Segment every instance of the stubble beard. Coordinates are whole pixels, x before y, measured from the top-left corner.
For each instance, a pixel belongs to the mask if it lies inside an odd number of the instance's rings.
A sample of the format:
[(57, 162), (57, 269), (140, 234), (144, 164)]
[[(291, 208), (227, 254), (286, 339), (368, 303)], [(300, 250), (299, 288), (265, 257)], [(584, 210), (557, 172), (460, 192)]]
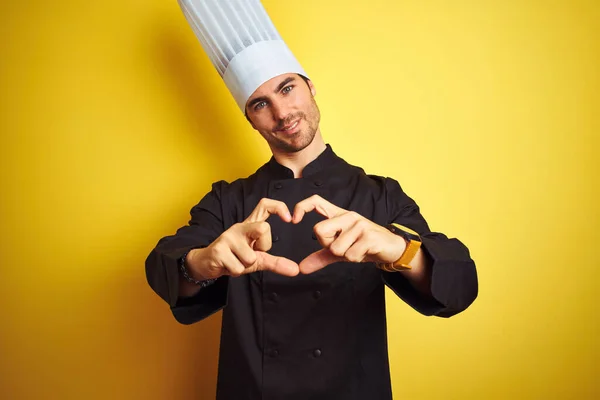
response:
[(307, 114), (303, 112), (296, 113), (287, 118), (279, 125), (284, 126), (290, 122), (300, 118), (305, 121), (307, 126), (293, 135), (285, 137), (278, 137), (271, 134), (263, 134), (263, 135), (270, 145), (278, 150), (287, 153), (296, 153), (308, 147), (313, 141), (319, 126), (320, 118), (320, 111), (314, 99), (311, 96), (311, 106)]

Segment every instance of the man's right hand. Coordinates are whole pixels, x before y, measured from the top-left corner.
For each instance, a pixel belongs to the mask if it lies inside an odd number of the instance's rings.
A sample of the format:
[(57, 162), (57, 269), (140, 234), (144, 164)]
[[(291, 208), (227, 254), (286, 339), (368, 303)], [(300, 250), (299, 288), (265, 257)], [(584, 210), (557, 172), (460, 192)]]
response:
[(271, 199), (263, 198), (245, 221), (234, 225), (224, 232), (211, 244), (206, 248), (190, 250), (186, 258), (186, 264), (193, 278), (200, 280), (217, 278), (224, 275), (229, 275), (234, 277), (258, 271), (270, 271), (287, 276), (296, 276), (299, 272), (299, 265), (287, 258), (274, 256), (267, 253), (272, 245), (271, 228), (267, 220), (270, 215), (277, 214), (284, 222), (291, 222), (292, 218), (288, 208), (283, 202)]

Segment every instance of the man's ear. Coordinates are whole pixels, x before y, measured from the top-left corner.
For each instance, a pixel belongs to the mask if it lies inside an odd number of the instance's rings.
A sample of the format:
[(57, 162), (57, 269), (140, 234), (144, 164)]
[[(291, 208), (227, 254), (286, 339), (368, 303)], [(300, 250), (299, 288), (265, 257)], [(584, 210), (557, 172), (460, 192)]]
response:
[(316, 96), (316, 89), (314, 85), (310, 79), (307, 80), (312, 96)]

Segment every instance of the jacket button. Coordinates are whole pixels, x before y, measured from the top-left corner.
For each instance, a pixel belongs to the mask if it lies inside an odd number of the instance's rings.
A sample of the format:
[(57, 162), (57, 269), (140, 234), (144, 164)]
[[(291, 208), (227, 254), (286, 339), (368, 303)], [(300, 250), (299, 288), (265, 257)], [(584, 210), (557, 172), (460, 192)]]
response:
[(278, 356), (279, 354), (278, 350), (274, 349), (273, 349), (268, 352), (270, 353), (268, 353), (270, 357), (274, 357), (273, 358)]
[(315, 299), (319, 299), (321, 296), (321, 292), (318, 290), (314, 292), (313, 295)]
[(272, 241), (275, 242), (279, 241), (279, 236), (275, 235), (275, 237), (274, 235)]
[(323, 352), (319, 349), (315, 349), (313, 352), (314, 357), (320, 357), (322, 353)]
[(278, 297), (277, 293), (273, 292), (271, 293), (270, 293), (268, 297), (269, 297), (269, 301), (270, 300), (273, 302), (277, 302), (278, 298)]
[(323, 182), (320, 180), (316, 180), (314, 183), (315, 186), (319, 187), (323, 185)]
[(284, 186), (280, 183), (276, 183), (274, 186), (275, 189), (280, 189)]

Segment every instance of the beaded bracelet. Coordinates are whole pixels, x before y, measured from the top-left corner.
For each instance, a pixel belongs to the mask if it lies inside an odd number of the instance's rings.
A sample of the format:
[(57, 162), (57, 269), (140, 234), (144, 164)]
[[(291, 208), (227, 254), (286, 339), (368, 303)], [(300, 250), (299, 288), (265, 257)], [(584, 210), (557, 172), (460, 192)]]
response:
[(192, 249), (186, 252), (179, 260), (179, 266), (183, 276), (185, 280), (191, 283), (201, 286), (202, 289), (214, 283), (218, 279), (197, 280), (191, 277), (185, 265), (186, 256)]

